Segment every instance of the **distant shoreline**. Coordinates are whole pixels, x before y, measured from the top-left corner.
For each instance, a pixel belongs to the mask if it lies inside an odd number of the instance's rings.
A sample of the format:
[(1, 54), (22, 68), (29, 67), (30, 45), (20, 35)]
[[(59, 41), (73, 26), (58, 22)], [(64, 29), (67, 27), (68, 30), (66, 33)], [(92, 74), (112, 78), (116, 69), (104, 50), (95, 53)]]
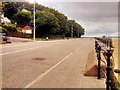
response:
[(120, 40), (120, 37), (112, 37), (113, 40)]

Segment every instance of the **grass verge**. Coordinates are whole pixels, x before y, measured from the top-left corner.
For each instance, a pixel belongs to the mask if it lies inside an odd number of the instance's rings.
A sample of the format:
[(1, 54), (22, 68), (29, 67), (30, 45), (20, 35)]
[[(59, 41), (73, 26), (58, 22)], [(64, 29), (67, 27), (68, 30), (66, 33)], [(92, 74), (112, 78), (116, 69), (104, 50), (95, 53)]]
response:
[[(47, 40), (59, 40), (68, 39), (70, 38), (50, 38)], [(42, 41), (46, 40), (46, 38), (35, 38), (36, 41)], [(35, 40), (32, 38), (28, 38), (26, 39)]]

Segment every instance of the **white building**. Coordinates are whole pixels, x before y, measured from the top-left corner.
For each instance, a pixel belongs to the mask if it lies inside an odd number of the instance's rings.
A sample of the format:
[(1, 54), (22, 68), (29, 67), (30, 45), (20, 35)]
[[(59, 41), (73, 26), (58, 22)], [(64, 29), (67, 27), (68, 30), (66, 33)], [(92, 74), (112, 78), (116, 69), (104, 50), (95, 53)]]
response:
[(5, 23), (3, 24), (11, 23), (11, 22), (6, 16), (5, 18), (3, 13), (0, 18), (1, 20), (0, 19), (1, 22), (0, 23)]

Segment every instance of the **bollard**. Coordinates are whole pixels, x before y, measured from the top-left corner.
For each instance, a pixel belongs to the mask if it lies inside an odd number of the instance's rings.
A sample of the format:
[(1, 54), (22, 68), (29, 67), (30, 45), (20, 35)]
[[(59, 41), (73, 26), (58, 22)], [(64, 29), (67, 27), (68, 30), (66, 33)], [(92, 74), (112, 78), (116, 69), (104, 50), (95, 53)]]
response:
[(109, 45), (111, 51), (112, 45), (112, 41), (110, 40)]
[(46, 37), (46, 41), (47, 40), (50, 38)]
[(95, 39), (95, 51), (97, 46), (97, 41)]
[(109, 41), (107, 39), (106, 43), (107, 49), (109, 46)]
[(100, 72), (101, 66), (101, 47), (99, 45), (98, 48), (97, 56), (98, 62), (98, 69), (97, 67), (98, 71), (98, 79), (102, 78), (101, 77), (100, 73), (101, 71)]
[(111, 67), (110, 62), (110, 58), (112, 55), (112, 54), (110, 50), (107, 50), (107, 54), (106, 52), (107, 58), (107, 64), (106, 71), (107, 69), (106, 77), (107, 75), (106, 84), (106, 90), (109, 90), (110, 88), (111, 81), (110, 76), (110, 72), (112, 68)]
[(98, 49), (98, 45), (99, 45), (97, 41), (95, 41), (95, 49), (97, 54)]

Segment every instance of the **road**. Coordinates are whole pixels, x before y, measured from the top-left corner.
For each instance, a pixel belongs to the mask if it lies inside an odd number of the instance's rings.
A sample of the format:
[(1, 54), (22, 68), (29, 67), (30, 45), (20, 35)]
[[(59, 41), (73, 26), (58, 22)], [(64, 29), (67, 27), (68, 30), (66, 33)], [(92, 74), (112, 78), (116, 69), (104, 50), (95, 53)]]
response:
[(2, 54), (0, 54), (2, 57), (2, 87), (5, 88), (103, 88), (105, 87), (105, 83), (103, 79), (99, 80), (98, 81), (96, 77), (86, 77), (82, 74), (84, 74), (85, 66), (87, 61), (88, 55), (94, 48), (94, 40), (84, 38), (82, 39), (77, 39), (63, 40), (49, 41), (29, 42), (13, 44), (5, 45), (2, 46)]

